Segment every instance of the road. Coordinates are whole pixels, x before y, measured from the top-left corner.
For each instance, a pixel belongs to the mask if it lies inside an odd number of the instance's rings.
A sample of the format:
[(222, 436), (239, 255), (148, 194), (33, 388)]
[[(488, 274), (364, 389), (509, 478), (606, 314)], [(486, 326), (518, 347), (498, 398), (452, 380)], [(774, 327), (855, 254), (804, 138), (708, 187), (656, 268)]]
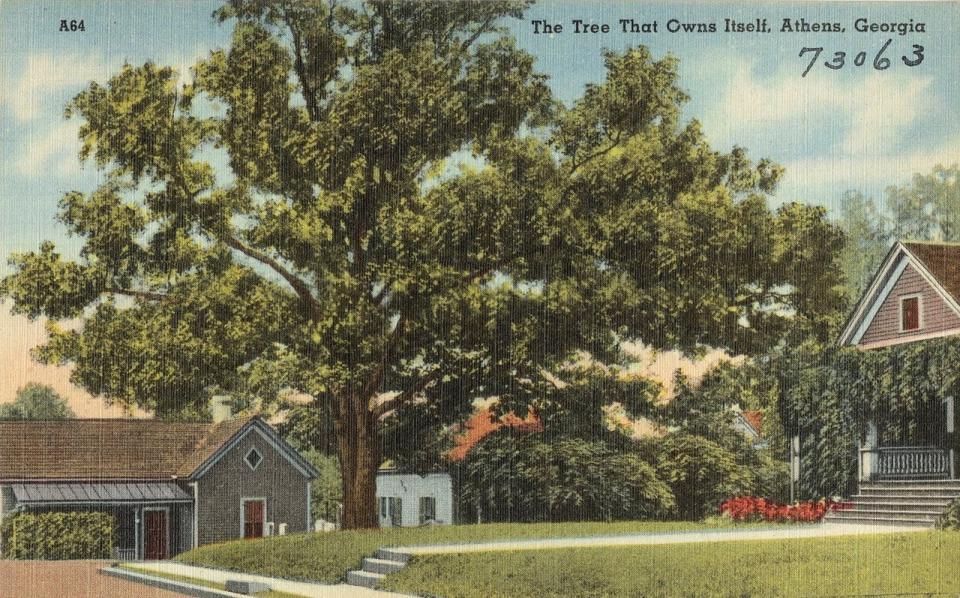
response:
[(149, 587), (99, 574), (97, 570), (107, 564), (100, 561), (18, 561), (0, 560), (0, 598), (181, 598), (181, 594)]

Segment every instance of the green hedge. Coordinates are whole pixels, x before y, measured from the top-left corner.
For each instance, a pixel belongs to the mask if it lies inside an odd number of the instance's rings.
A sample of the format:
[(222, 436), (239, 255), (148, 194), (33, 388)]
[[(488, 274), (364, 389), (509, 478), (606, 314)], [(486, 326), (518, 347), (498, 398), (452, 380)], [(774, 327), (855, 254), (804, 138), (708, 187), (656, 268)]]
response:
[(18, 513), (5, 517), (0, 531), (3, 541), (3, 557), (11, 559), (33, 559), (54, 560), (77, 559), (102, 559), (110, 557), (115, 523), (111, 514), (96, 512), (51, 512), (42, 514)]
[(938, 518), (936, 525), (937, 529), (957, 531), (960, 530), (960, 499), (953, 499), (948, 505)]

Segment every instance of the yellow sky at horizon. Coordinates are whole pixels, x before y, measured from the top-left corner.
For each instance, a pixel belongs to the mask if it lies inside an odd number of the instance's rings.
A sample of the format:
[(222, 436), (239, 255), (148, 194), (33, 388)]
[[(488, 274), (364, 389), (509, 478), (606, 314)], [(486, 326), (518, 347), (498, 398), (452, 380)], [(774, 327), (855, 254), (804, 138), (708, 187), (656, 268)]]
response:
[(12, 402), (18, 389), (31, 382), (35, 382), (52, 386), (67, 402), (79, 418), (99, 418), (130, 417), (129, 413), (117, 406), (110, 406), (70, 382), (71, 367), (46, 365), (37, 362), (30, 356), (30, 350), (46, 341), (45, 320), (41, 319), (32, 322), (24, 316), (11, 315), (9, 303), (0, 303), (0, 404)]

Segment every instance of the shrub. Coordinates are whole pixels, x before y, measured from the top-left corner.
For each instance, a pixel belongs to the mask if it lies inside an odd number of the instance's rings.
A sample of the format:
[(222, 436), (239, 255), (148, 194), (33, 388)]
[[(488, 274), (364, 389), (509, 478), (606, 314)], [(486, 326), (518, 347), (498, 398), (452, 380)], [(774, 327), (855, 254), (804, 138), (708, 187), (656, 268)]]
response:
[(761, 498), (749, 496), (744, 496), (728, 499), (720, 507), (720, 514), (739, 522), (748, 521), (760, 521), (780, 523), (787, 522), (819, 522), (829, 512), (847, 508), (847, 504), (827, 500), (799, 502), (793, 505), (785, 505)]
[(937, 529), (960, 531), (960, 497), (952, 500), (938, 518), (936, 524)]
[(602, 442), (589, 442), (577, 439), (563, 439), (550, 444), (539, 443), (533, 452), (530, 475), (535, 478), (540, 477), (542, 503), (539, 508), (546, 510), (551, 521), (637, 519), (655, 518), (666, 515), (674, 506), (674, 499), (669, 487), (657, 477), (655, 468), (635, 454), (614, 452)]
[(789, 500), (790, 486), (790, 472), (789, 463), (775, 459), (766, 450), (758, 452), (756, 465), (750, 467), (755, 475), (755, 483), (751, 493), (757, 495), (767, 497), (774, 500), (783, 501)]
[(726, 497), (748, 493), (757, 481), (751, 471), (738, 463), (735, 455), (712, 441), (702, 437), (676, 432), (666, 437), (657, 449), (657, 468), (660, 478), (669, 484), (676, 498), (678, 515), (683, 519), (696, 520), (702, 519), (708, 514), (716, 512), (721, 503)]
[(17, 513), (5, 516), (0, 534), (3, 539), (3, 549), (5, 558), (54, 560), (77, 559), (101, 559), (111, 557), (114, 519), (110, 514), (97, 512), (50, 512), (41, 514)]
[(478, 513), (483, 522), (515, 522), (615, 520), (663, 517), (673, 510), (674, 500), (669, 486), (657, 477), (655, 469), (638, 455), (614, 450), (604, 443), (575, 439), (558, 439), (546, 444), (538, 435), (515, 435), (507, 428), (489, 436), (470, 452), (461, 469), (461, 512), (466, 520), (474, 520)]

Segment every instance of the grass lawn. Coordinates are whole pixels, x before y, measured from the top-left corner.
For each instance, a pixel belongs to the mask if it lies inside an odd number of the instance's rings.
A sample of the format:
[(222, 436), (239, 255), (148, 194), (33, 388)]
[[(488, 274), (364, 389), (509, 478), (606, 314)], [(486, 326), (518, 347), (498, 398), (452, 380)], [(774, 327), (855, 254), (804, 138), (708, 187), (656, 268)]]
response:
[(335, 583), (342, 581), (348, 571), (359, 567), (363, 557), (371, 556), (378, 547), (426, 544), (441, 544), (512, 539), (588, 536), (716, 528), (716, 525), (692, 522), (644, 522), (533, 524), (495, 524), (430, 527), (301, 534), (255, 540), (238, 541), (206, 546), (178, 555), (175, 560), (186, 563), (286, 578)]
[(823, 538), (668, 545), (463, 554), (418, 557), (405, 569), (388, 577), (379, 587), (424, 596), (441, 596), (445, 598), (550, 597), (677, 596), (737, 596), (950, 595), (960, 595), (960, 532), (931, 532)]

